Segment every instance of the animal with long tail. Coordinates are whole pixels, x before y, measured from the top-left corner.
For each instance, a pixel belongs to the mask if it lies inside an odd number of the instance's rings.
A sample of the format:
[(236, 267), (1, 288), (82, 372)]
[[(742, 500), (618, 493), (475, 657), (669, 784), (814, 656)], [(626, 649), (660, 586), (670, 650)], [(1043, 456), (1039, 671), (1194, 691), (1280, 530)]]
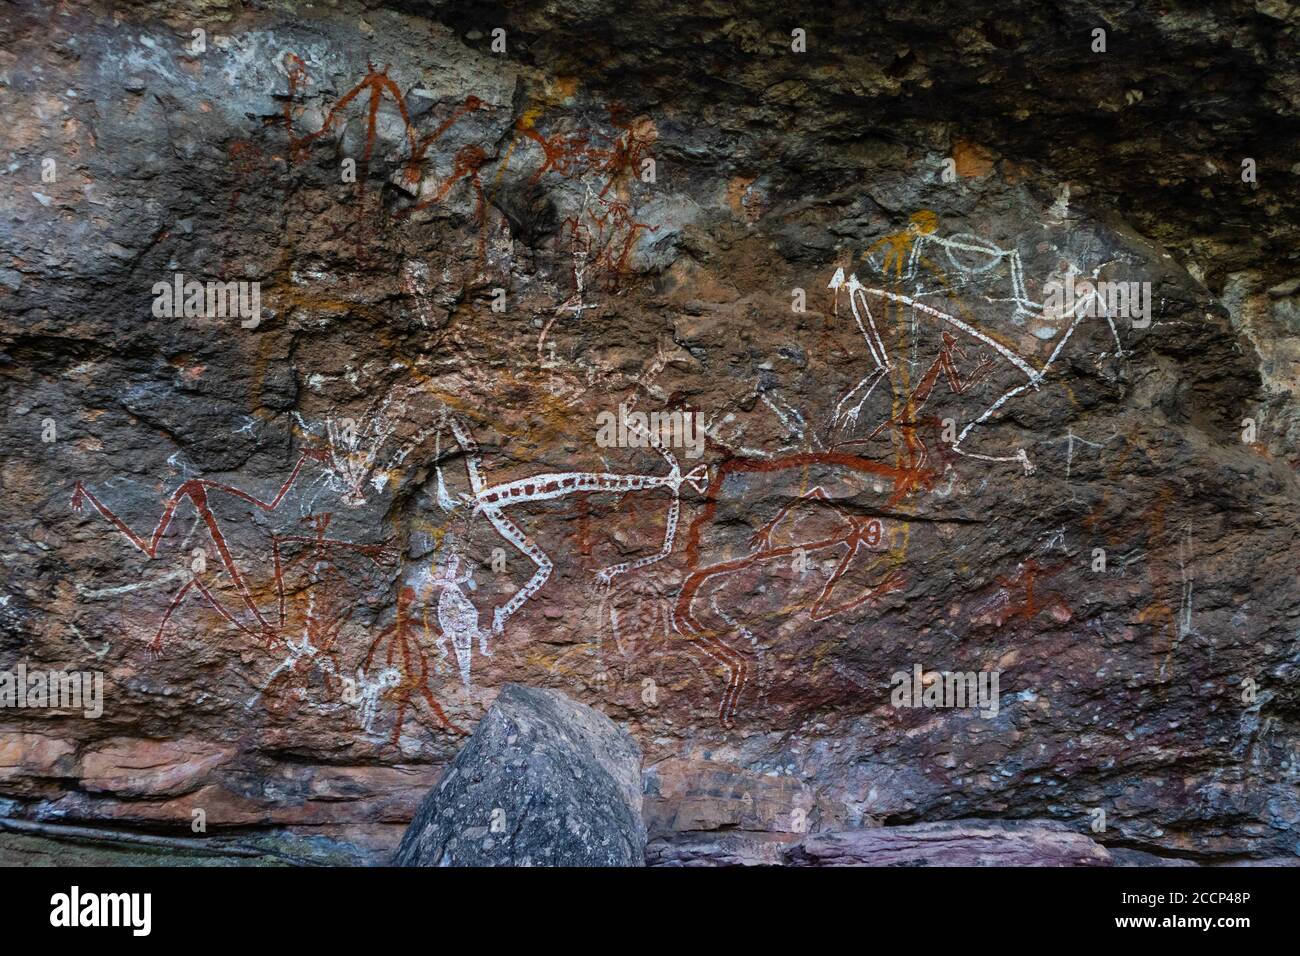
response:
[[(920, 452), (893, 465), (841, 452), (809, 452), (772, 459), (731, 458), (719, 467), (705, 494), (706, 503), (689, 527), (685, 546), (688, 574), (678, 595), (673, 617), (674, 628), (697, 650), (726, 671), (725, 686), (719, 702), (718, 715), (723, 726), (732, 727), (738, 702), (748, 680), (749, 661), (739, 642), (726, 640), (731, 632), (743, 635), (744, 627), (720, 613), (721, 627), (709, 627), (695, 605), (709, 583), (773, 561), (837, 548), (842, 552), (836, 567), (809, 608), (812, 619), (818, 621), (875, 603), (906, 583), (902, 572), (894, 567), (854, 598), (835, 600), (849, 567), (863, 553), (881, 549), (885, 527), (879, 519), (862, 517), (835, 503), (820, 485), (798, 495), (752, 536), (747, 554), (710, 563), (703, 561), (705, 531), (717, 526), (718, 505), (727, 498), (727, 480), (757, 474), (791, 473), (803, 477), (812, 469), (868, 477), (874, 481), (892, 483), (892, 490), (883, 507), (891, 510), (916, 489), (931, 486), (934, 475), (926, 466), (929, 457)], [(773, 545), (772, 533), (796, 505), (811, 503), (829, 510), (841, 520), (839, 528), (806, 540), (795, 540), (787, 545)]]

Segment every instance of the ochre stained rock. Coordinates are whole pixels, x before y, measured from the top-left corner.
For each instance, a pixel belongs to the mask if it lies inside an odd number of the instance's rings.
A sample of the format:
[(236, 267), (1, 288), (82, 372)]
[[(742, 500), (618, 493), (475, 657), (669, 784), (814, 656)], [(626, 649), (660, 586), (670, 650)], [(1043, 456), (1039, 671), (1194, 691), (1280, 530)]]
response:
[[(1132, 4), (1109, 8), (1110, 51), (1091, 52), (1088, 16), (1048, 2), (812, 3), (658, 4), (653, 15), (607, 0), (506, 4), (507, 55), (494, 54), (481, 3), (22, 3), (0, 12), (0, 377), (6, 408), (0, 464), (0, 670), (100, 676), (104, 708), (0, 707), (0, 817), (254, 843), (299, 858), (385, 862), (429, 791), (509, 682), (559, 691), (624, 726), (645, 756), (645, 818), (660, 860), (751, 855), (782, 863), (793, 845), (812, 862), (952, 819), (1051, 823), (1110, 849), (1204, 862), (1294, 857), (1300, 844), (1297, 738), (1300, 269), (1295, 16), (1232, 0), (1220, 11)], [(808, 31), (806, 53), (791, 49), (791, 22)], [(1055, 853), (1059, 829), (1024, 851)]]

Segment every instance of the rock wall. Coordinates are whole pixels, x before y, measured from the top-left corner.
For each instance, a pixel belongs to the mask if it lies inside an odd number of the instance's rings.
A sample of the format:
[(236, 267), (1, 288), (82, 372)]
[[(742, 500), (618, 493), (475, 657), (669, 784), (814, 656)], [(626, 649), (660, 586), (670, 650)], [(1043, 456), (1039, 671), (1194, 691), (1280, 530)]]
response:
[(1296, 7), (1277, 1), (1152, 10), (1074, 4), (784, 5), (668, 4), (652, 16), (607, 3), (16, 3), (0, 14), (0, 328), (5, 398), (0, 669), (102, 674), (102, 715), (65, 708), (0, 708), (0, 817), (256, 844), (332, 859), (386, 860), (425, 793), (507, 681), (559, 688), (628, 727), (646, 755), (646, 823), (661, 848), (721, 829), (788, 843), (803, 834), (975, 818), (1054, 821), (1111, 847), (1208, 862), (1300, 855), (1300, 773), (1297, 335)]

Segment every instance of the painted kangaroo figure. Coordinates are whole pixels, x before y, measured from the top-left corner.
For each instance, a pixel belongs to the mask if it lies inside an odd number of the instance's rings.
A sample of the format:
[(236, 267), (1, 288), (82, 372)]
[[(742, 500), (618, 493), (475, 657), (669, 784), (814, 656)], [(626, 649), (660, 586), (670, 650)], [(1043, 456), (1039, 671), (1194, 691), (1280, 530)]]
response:
[[(889, 550), (881, 520), (854, 514), (842, 507), (819, 485), (796, 495), (753, 535), (747, 553), (712, 563), (703, 560), (705, 532), (720, 525), (717, 507), (726, 499), (726, 480), (753, 474), (802, 476), (814, 468), (849, 475), (856, 473), (893, 488), (883, 507), (893, 508), (915, 489), (932, 486), (934, 475), (922, 446), (893, 465), (841, 452), (811, 452), (773, 459), (732, 458), (720, 465), (706, 493), (706, 503), (690, 526), (685, 547), (688, 574), (679, 593), (673, 615), (674, 628), (690, 645), (726, 670), (726, 685), (717, 710), (723, 727), (732, 727), (738, 700), (748, 681), (749, 661), (739, 641), (723, 639), (729, 634), (745, 634), (743, 626), (722, 613), (723, 625), (711, 628), (702, 617), (702, 598), (726, 578), (767, 563), (820, 552), (839, 555), (837, 566), (807, 610), (816, 622), (864, 606), (872, 606), (889, 593), (906, 587), (906, 576), (883, 554), (869, 562), (889, 568), (877, 581), (853, 597), (837, 596), (850, 565), (864, 552)], [(838, 516), (841, 525), (832, 532), (784, 545), (773, 543), (773, 532), (797, 505), (813, 504)]]

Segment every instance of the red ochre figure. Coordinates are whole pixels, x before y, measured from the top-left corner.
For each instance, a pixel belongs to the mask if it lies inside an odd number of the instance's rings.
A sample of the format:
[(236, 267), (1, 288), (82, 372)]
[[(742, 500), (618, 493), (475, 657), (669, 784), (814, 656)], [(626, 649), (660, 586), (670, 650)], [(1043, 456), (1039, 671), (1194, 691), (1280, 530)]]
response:
[[(1022, 564), (1018, 573), (1014, 578), (995, 576), (996, 583), (1006, 590), (1008, 605), (997, 612), (997, 626), (1001, 628), (1008, 620), (1019, 619), (1028, 622), (1043, 612), (1055, 609), (1068, 616), (1071, 612), (1064, 598), (1060, 594), (1049, 593), (1044, 600), (1035, 596), (1035, 582), (1038, 578), (1052, 576), (1056, 571), (1043, 568), (1031, 559)], [(1025, 600), (1021, 603), (1012, 602), (1012, 595), (1018, 591), (1023, 591)]]
[(399, 742), (407, 710), (414, 707), (413, 697), (421, 697), (441, 724), (456, 733), (463, 734), (468, 733), (448, 719), (429, 687), (429, 661), (416, 631), (417, 621), (413, 622), (410, 609), (417, 599), (412, 587), (402, 587), (398, 596), (395, 622), (376, 638), (369, 650), (363, 663), (366, 672), (370, 672), (381, 646), (385, 647), (384, 664), (398, 670), (398, 681), (388, 692), (396, 701), (398, 707), (392, 736), (394, 746)]
[(317, 534), (311, 537), (281, 536), (273, 538), (274, 573), (278, 599), (277, 617), (271, 619), (257, 606), (247, 577), (234, 558), (219, 520), (210, 504), (209, 493), (216, 492), (248, 502), (266, 512), (273, 512), (280, 506), (308, 460), (323, 461), (326, 453), (318, 449), (310, 449), (304, 452), (274, 498), (266, 501), (227, 484), (207, 479), (191, 479), (184, 482), (166, 501), (159, 521), (147, 538), (136, 534), (124, 521), (78, 480), (70, 504), (79, 512), (87, 501), (136, 547), (151, 559), (156, 559), (161, 542), (181, 504), (188, 500), (200, 517), (243, 606), (243, 610), (228, 608), (200, 578), (200, 572), (192, 572), (191, 577), (174, 595), (150, 644), (151, 653), (161, 654), (166, 626), (191, 588), (196, 588), (204, 600), (224, 619), (243, 633), (270, 646), (279, 642), (285, 623), (284, 570), (295, 562), (281, 563), (280, 548), (286, 542), (308, 542), (312, 544), (311, 554), (321, 554), (325, 548), (342, 548), (369, 557), (377, 563), (388, 553), (385, 545), (358, 545), (323, 537), (329, 516), (317, 517)]
[(268, 502), (228, 485), (207, 479), (186, 480), (165, 503), (163, 513), (148, 540), (135, 534), (122, 520), (78, 481), (70, 503), (74, 510), (81, 511), (86, 500), (140, 550), (153, 559), (179, 505), (188, 499), (198, 513), (243, 604), (255, 623), (251, 625), (241, 622), (217, 599), (195, 573), (177, 592), (166, 612), (150, 647), (156, 653), (161, 652), (164, 629), (173, 612), (192, 587), (196, 587), (204, 598), (223, 618), (246, 634), (264, 640), (269, 647), (277, 639), (277, 629), (265, 618), (255, 602), (246, 580), (233, 558), (218, 520), (207, 503), (209, 491), (215, 491), (246, 501), (267, 512), (274, 511), (282, 502), (308, 460), (324, 461), (324, 453), (316, 448), (304, 452), (274, 498)]
[(771, 532), (795, 505), (808, 500), (829, 501), (824, 491), (818, 486), (782, 509), (751, 538), (754, 551), (742, 557), (701, 567), (701, 534), (714, 521), (723, 484), (731, 474), (764, 473), (822, 465), (890, 479), (894, 487), (885, 507), (892, 507), (917, 488), (931, 486), (933, 475), (919, 458), (909, 465), (893, 466), (841, 452), (800, 453), (776, 459), (733, 458), (720, 465), (706, 493), (707, 503), (690, 526), (686, 546), (688, 575), (679, 594), (674, 613), (674, 624), (680, 634), (727, 671), (727, 684), (719, 704), (719, 718), (724, 727), (732, 727), (737, 701), (747, 681), (748, 663), (745, 655), (705, 626), (696, 617), (693, 605), (704, 583), (718, 576), (733, 574), (766, 561), (839, 546), (846, 552), (810, 609), (810, 615), (817, 621), (877, 602), (886, 595), (905, 586), (905, 576), (895, 568), (856, 598), (836, 604), (832, 603), (833, 593), (859, 551), (877, 547), (882, 539), (882, 526), (878, 520), (855, 515), (833, 505), (833, 509), (848, 522), (845, 531), (824, 538), (780, 547), (771, 546)]

